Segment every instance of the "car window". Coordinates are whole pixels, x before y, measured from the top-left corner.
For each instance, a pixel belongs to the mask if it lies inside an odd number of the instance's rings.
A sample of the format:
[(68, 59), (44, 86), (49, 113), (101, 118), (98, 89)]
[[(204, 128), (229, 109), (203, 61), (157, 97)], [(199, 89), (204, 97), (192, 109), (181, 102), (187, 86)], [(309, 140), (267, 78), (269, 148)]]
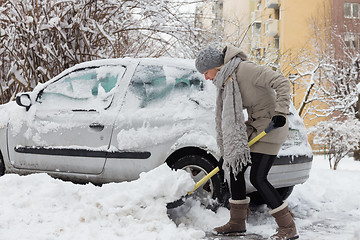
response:
[(151, 103), (156, 101), (163, 100), (171, 94), (181, 91), (185, 91), (190, 92), (190, 88), (191, 89), (201, 90), (202, 86), (202, 81), (201, 79), (195, 70), (168, 66), (144, 65), (139, 65), (136, 70), (131, 82), (130, 91), (131, 93), (135, 94), (140, 101), (140, 107), (144, 107)]
[(107, 66), (105, 67), (100, 67), (83, 69), (75, 71), (67, 75), (55, 82), (47, 86), (42, 92), (37, 101), (43, 105), (68, 109), (68, 108), (81, 110), (103, 108), (107, 107), (110, 103), (113, 95), (113, 90), (126, 69), (121, 66), (111, 67)]
[(181, 68), (170, 66), (164, 66), (164, 69), (167, 80), (170, 83), (172, 83), (175, 90), (181, 90), (185, 89), (194, 88), (198, 90), (202, 90), (203, 85), (202, 84), (202, 78), (199, 74), (199, 73), (194, 70), (187, 69), (185, 68)]

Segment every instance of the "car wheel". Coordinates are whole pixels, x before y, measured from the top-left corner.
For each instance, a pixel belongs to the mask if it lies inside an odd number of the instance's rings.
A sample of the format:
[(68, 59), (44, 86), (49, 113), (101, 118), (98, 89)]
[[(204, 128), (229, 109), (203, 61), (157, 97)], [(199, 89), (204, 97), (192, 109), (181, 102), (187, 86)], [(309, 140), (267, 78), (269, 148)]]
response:
[[(294, 186), (287, 186), (289, 187), (278, 188), (276, 189), (279, 193), (282, 199), (282, 200), (286, 200), (289, 197), (293, 190)], [(265, 202), (261, 196), (258, 192), (253, 192), (249, 194), (250, 200), (251, 198), (251, 203), (255, 205), (260, 205), (265, 204)]]
[[(215, 210), (222, 202), (224, 198), (223, 194), (224, 190), (223, 181), (220, 173), (217, 173), (208, 181), (203, 185), (198, 188), (192, 195), (196, 199), (200, 200), (201, 203), (208, 208)], [(171, 166), (171, 168), (176, 169), (181, 169), (187, 171), (191, 176), (196, 183), (204, 177), (217, 166), (203, 156), (195, 155), (189, 155), (181, 158), (174, 162)]]
[(0, 154), (0, 176), (4, 175), (5, 171), (5, 167), (3, 159), (1, 153)]

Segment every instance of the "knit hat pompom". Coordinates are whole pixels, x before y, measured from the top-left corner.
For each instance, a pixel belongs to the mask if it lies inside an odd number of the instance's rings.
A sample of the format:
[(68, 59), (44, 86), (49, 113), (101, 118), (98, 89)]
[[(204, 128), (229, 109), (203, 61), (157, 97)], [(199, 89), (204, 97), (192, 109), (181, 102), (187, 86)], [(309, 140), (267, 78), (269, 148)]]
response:
[(207, 47), (199, 52), (197, 59), (196, 57), (195, 65), (197, 69), (200, 73), (203, 73), (208, 70), (214, 68), (219, 67), (224, 64), (224, 53), (219, 50), (213, 47)]

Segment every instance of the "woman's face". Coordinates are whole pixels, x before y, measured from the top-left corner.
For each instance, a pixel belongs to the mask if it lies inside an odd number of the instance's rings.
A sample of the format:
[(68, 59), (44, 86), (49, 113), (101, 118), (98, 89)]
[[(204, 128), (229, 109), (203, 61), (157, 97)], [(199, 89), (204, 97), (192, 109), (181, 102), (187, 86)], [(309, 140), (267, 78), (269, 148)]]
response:
[(211, 69), (210, 69), (206, 71), (203, 73), (205, 77), (206, 80), (212, 80), (214, 79), (216, 75), (219, 70), (215, 68)]

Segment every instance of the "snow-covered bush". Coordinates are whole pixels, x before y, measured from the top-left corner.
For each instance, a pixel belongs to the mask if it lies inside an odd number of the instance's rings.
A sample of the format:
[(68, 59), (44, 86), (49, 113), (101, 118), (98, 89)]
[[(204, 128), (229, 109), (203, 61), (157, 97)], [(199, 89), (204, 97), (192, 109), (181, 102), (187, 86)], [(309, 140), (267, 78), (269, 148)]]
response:
[(12, 99), (18, 91), (30, 91), (37, 83), (46, 81), (74, 64), (90, 60), (105, 58), (133, 56), (151, 57), (165, 55), (188, 57), (193, 57), (205, 35), (194, 28), (194, 20), (195, 14), (188, 11), (186, 6), (192, 5), (192, 0), (165, 1), (161, 0), (134, 0), (130, 1), (108, 0), (71, 0), (67, 1), (59, 0), (6, 0), (0, 2), (0, 104)]
[(315, 144), (323, 145), (328, 151), (329, 160), (330, 168), (336, 170), (339, 163), (347, 154), (357, 149), (359, 145), (360, 139), (360, 121), (355, 118), (349, 118), (343, 121), (335, 120), (323, 121), (318, 123), (315, 127), (311, 128), (311, 132), (315, 135), (314, 140)]

